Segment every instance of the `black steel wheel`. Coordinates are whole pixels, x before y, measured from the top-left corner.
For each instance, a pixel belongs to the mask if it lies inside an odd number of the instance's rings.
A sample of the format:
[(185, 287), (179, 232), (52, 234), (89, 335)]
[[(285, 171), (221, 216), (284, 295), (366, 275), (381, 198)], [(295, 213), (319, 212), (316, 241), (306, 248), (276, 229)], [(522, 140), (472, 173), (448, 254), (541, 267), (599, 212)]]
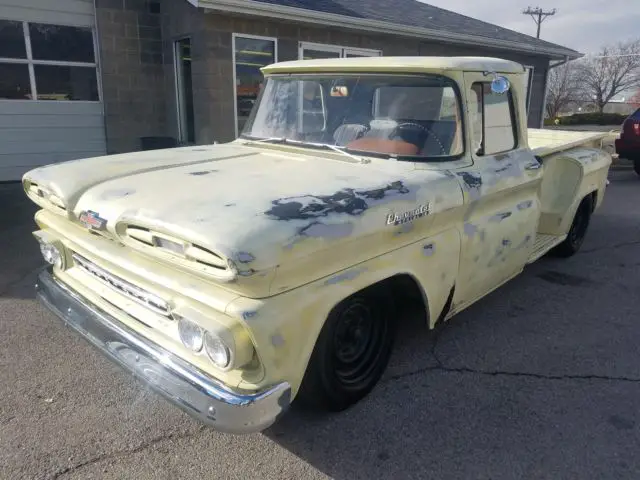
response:
[(569, 257), (578, 252), (581, 247), (587, 232), (593, 208), (593, 204), (590, 196), (584, 199), (579, 206), (574, 217), (571, 227), (566, 238), (561, 244), (557, 246), (554, 253), (559, 256), (564, 257)]
[(305, 373), (298, 397), (303, 404), (324, 410), (335, 411), (343, 410), (357, 402), (371, 391), (379, 380), (387, 366), (392, 349), (395, 330), (392, 317), (393, 310), (390, 296), (381, 289), (371, 288), (346, 299), (334, 308), (328, 317), (321, 331)]

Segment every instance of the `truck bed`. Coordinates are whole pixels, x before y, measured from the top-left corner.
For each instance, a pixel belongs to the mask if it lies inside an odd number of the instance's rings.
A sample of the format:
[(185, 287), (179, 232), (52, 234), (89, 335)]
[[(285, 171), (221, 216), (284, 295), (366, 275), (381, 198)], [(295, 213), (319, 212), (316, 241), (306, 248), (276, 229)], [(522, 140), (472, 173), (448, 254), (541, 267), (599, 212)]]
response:
[(548, 129), (536, 129), (528, 128), (528, 138), (529, 146), (535, 155), (542, 157), (582, 145), (586, 146), (601, 147), (603, 140), (613, 133), (609, 132), (587, 131), (576, 131)]

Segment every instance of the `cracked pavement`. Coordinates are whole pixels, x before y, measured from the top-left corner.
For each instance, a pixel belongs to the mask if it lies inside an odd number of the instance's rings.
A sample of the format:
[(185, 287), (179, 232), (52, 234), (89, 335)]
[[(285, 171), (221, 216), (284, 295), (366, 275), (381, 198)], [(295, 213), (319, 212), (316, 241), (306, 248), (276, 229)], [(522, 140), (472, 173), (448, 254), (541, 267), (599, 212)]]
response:
[(569, 260), (546, 258), (527, 268), (523, 274), (430, 333), (424, 328), (420, 315), (408, 308), (401, 325), (393, 359), (383, 380), (366, 400), (341, 414), (322, 415), (295, 409), (265, 433), (240, 437), (220, 434), (202, 426), (145, 389), (62, 326), (33, 299), (33, 278), (41, 262), (35, 241), (31, 237), (33, 208), (22, 198), (18, 186), (0, 185), (0, 252), (0, 478), (85, 479), (150, 479), (357, 478), (493, 479), (640, 479), (640, 315), (640, 181), (631, 170), (612, 171), (604, 206), (593, 219), (583, 251)]

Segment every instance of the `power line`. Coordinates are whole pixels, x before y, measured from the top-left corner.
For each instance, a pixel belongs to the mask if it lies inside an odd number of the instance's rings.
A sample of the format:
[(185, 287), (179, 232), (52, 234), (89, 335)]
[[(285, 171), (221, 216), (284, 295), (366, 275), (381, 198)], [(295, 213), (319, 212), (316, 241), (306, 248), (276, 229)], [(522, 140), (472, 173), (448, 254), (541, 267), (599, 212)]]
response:
[(544, 11), (539, 7), (533, 8), (529, 7), (521, 13), (531, 16), (535, 22), (537, 26), (537, 34), (536, 38), (540, 38), (540, 31), (542, 22), (547, 18), (556, 14), (557, 10), (555, 8), (550, 11)]

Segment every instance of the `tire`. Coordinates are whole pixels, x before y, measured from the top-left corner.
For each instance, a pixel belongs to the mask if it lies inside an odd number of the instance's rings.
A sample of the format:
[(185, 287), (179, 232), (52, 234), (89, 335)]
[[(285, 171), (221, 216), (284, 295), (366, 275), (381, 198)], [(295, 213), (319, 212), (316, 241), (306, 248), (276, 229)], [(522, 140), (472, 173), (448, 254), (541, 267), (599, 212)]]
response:
[(640, 159), (636, 159), (634, 162), (634, 170), (640, 177)]
[(572, 256), (579, 251), (581, 247), (587, 232), (593, 208), (593, 201), (591, 195), (583, 199), (578, 208), (575, 215), (566, 239), (554, 249), (554, 255), (566, 258)]
[(344, 410), (364, 398), (375, 386), (387, 367), (392, 350), (395, 334), (394, 310), (390, 294), (382, 288), (373, 287), (362, 291), (344, 300), (331, 311), (320, 333), (313, 351), (298, 394), (298, 399), (302, 405), (318, 410), (338, 412)]

